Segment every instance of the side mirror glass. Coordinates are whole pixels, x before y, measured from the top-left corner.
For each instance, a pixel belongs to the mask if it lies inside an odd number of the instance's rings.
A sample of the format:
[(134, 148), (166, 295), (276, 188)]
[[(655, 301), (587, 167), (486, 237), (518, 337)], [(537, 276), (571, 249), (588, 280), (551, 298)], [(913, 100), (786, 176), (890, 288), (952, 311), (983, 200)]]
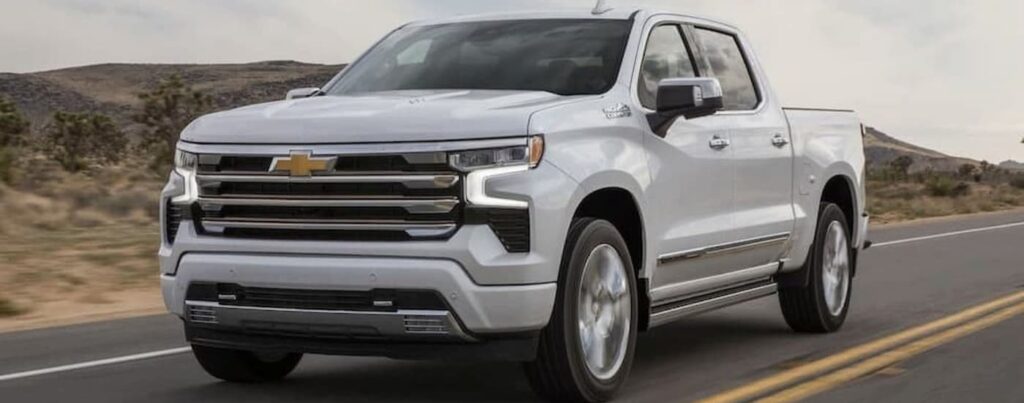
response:
[(303, 88), (293, 89), (287, 92), (286, 96), (286, 100), (305, 98), (310, 97), (317, 94), (321, 92), (320, 88), (309, 87), (307, 88)]

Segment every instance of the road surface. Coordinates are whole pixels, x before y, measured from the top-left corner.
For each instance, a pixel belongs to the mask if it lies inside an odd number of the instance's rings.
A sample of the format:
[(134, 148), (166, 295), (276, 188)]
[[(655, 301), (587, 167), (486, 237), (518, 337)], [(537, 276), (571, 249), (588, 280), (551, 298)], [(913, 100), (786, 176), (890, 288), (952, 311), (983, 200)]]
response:
[[(633, 371), (619, 401), (751, 400), (755, 398), (804, 399), (823, 402), (992, 401), (1024, 401), (1024, 214), (1019, 211), (874, 229), (870, 237), (876, 246), (864, 253), (854, 288), (852, 310), (842, 331), (829, 335), (800, 335), (788, 331), (774, 297), (683, 320), (641, 335)], [(374, 358), (307, 356), (294, 374), (283, 382), (265, 385), (235, 385), (216, 381), (201, 370), (185, 347), (178, 319), (168, 316), (156, 316), (91, 324), (0, 334), (0, 401), (9, 402), (343, 401), (535, 401), (516, 364), (408, 362)]]

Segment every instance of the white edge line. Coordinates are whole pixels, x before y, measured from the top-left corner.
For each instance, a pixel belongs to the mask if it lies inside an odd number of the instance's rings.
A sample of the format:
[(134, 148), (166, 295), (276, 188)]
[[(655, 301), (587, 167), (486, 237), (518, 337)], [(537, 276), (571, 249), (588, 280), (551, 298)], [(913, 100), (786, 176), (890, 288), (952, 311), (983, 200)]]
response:
[(882, 247), (927, 240), (954, 236), (972, 233), (988, 231), (1024, 226), (1024, 222), (1016, 222), (1018, 223), (1013, 223), (987, 227), (971, 229), (932, 235), (885, 242), (876, 243), (872, 244), (871, 248)]
[(24, 378), (89, 368), (141, 360), (185, 353), (191, 351), (191, 347), (176, 348), (111, 358), (66, 365), (22, 372), (0, 375), (0, 382)]

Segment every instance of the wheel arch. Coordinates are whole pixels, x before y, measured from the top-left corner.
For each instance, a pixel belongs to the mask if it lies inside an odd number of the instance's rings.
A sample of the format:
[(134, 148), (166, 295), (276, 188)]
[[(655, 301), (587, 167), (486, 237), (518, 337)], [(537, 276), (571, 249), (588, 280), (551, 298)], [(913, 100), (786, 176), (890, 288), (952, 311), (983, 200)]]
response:
[(649, 294), (649, 285), (644, 275), (645, 270), (646, 246), (646, 239), (643, 215), (640, 203), (633, 193), (621, 187), (612, 187), (599, 188), (587, 194), (576, 207), (573, 218), (589, 217), (606, 220), (615, 226), (627, 245), (637, 284), (637, 294), (639, 318), (638, 330), (646, 330), (649, 318), (650, 299)]
[[(829, 175), (818, 197), (815, 201), (818, 207), (813, 210), (814, 214), (809, 217), (809, 221), (814, 223), (808, 234), (813, 243), (816, 234), (818, 217), (822, 203), (833, 203), (839, 207), (847, 221), (850, 238), (849, 242), (853, 243), (857, 234), (859, 209), (856, 186), (851, 176), (845, 173), (839, 172)], [(809, 271), (806, 266), (813, 260), (808, 257), (804, 261), (803, 266), (798, 270), (781, 273), (776, 279), (781, 287), (799, 287), (806, 286), (809, 281)], [(856, 274), (856, 265), (857, 255), (853, 254), (854, 263), (851, 267), (851, 276)], [(807, 250), (807, 254), (813, 253), (813, 244)]]
[(580, 202), (574, 211), (573, 218), (589, 217), (607, 220), (613, 224), (625, 240), (630, 254), (630, 259), (634, 267), (634, 271), (639, 275), (643, 271), (645, 254), (644, 252), (645, 238), (642, 213), (640, 207), (632, 193), (622, 187), (606, 187), (588, 193)]
[(859, 210), (857, 205), (856, 188), (852, 179), (848, 175), (842, 174), (837, 174), (829, 178), (822, 190), (819, 200), (820, 203), (832, 203), (837, 205), (843, 212), (848, 224), (850, 233), (850, 242), (856, 239), (859, 220), (857, 214)]

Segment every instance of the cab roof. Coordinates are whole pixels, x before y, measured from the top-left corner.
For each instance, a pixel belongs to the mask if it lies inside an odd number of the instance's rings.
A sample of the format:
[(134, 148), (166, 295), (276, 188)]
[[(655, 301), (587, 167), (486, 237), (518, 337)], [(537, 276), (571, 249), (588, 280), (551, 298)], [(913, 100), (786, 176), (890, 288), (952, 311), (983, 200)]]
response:
[(603, 13), (597, 14), (593, 13), (592, 9), (570, 9), (539, 11), (531, 11), (496, 13), (469, 15), (413, 22), (408, 25), (434, 25), (464, 22), (539, 19), (593, 19), (616, 20), (627, 20), (641, 10), (637, 8), (613, 8)]
[(645, 18), (656, 15), (671, 15), (693, 20), (702, 20), (735, 28), (733, 25), (713, 19), (694, 15), (688, 15), (672, 12), (632, 7), (616, 7), (599, 14), (594, 13), (592, 9), (585, 9), (581, 8), (538, 11), (528, 11), (480, 14), (459, 16), (417, 21), (408, 24), (408, 26), (424, 26), (466, 22), (514, 20), (547, 19), (588, 19), (611, 20), (627, 20), (635, 16), (639, 18)]

